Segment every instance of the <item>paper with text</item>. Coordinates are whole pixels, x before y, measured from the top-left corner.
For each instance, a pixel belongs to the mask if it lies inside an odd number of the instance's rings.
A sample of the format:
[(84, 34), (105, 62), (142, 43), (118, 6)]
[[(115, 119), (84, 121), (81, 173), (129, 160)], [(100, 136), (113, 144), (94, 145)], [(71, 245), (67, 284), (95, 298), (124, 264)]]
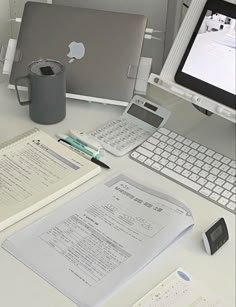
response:
[(106, 299), (163, 250), (185, 230), (193, 224), (191, 212), (183, 203), (172, 197), (140, 184), (125, 175), (119, 175), (97, 186), (68, 203), (41, 220), (27, 227), (6, 240), (3, 247), (70, 298), (81, 306), (97, 306)]
[(135, 304), (131, 307), (220, 307), (225, 306), (221, 298), (220, 298), (199, 281), (195, 279), (187, 273), (180, 267), (167, 278), (162, 282), (155, 287)]
[(63, 146), (50, 136), (39, 129), (35, 128), (20, 135), (4, 144), (0, 145), (0, 230), (4, 229), (24, 217), (37, 210), (91, 178), (100, 172), (99, 167)]

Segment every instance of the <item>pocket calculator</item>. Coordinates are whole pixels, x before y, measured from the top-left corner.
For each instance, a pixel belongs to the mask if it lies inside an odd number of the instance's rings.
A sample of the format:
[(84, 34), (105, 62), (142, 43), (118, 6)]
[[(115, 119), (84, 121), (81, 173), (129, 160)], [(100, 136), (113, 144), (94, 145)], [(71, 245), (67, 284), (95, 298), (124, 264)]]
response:
[(118, 118), (108, 122), (92, 131), (89, 134), (95, 138), (103, 147), (104, 149), (117, 156), (121, 156), (132, 150), (143, 142), (147, 138), (154, 133), (157, 129), (165, 124), (170, 115), (170, 111), (140, 96), (137, 95), (133, 97), (130, 103), (126, 108), (123, 114)]

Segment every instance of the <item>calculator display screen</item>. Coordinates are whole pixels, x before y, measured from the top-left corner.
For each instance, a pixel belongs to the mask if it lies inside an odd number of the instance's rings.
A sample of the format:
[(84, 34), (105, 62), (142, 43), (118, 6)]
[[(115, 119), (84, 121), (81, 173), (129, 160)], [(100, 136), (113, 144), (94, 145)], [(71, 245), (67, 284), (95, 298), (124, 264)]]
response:
[(157, 128), (158, 128), (163, 120), (163, 118), (135, 104), (132, 104), (132, 105), (127, 112), (129, 114), (151, 125)]

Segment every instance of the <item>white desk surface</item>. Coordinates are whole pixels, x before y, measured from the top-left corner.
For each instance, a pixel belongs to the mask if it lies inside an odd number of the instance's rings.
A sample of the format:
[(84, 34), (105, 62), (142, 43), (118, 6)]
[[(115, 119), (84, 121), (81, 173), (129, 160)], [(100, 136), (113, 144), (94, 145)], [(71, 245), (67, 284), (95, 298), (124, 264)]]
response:
[[(204, 283), (211, 287), (216, 294), (224, 297), (227, 307), (235, 307), (235, 215), (202, 198), (179, 185), (157, 174), (133, 161), (126, 156), (118, 158), (106, 154), (112, 170), (102, 170), (101, 174), (49, 205), (0, 233), (0, 244), (11, 234), (65, 203), (69, 199), (73, 198), (115, 172), (123, 172), (142, 179), (177, 195), (183, 199), (192, 211), (195, 223), (194, 227), (181, 238), (169, 247), (133, 278), (111, 298), (102, 307), (128, 307), (180, 266)], [(123, 107), (104, 105), (73, 100), (67, 100), (67, 115), (64, 121), (58, 124), (49, 126), (37, 125), (30, 120), (28, 114), (28, 107), (23, 107), (18, 104), (15, 93), (7, 90), (6, 85), (0, 83), (0, 143), (31, 128), (36, 126), (52, 135), (59, 132), (65, 133), (72, 127), (86, 132), (96, 127), (104, 122), (117, 117), (122, 113)], [(0, 307), (75, 307), (76, 305), (61, 293), (1, 248), (0, 249)], [(176, 100), (165, 104), (172, 110), (172, 115), (166, 126), (178, 131), (193, 138), (198, 141), (235, 159), (235, 125), (215, 116), (209, 119), (198, 112), (189, 103)], [(229, 241), (213, 256), (209, 256), (204, 249), (201, 237), (202, 232), (207, 229), (209, 225), (219, 217), (224, 217), (228, 226), (230, 237)], [(152, 89), (149, 93), (152, 97), (158, 93), (159, 97), (163, 97), (162, 93)]]

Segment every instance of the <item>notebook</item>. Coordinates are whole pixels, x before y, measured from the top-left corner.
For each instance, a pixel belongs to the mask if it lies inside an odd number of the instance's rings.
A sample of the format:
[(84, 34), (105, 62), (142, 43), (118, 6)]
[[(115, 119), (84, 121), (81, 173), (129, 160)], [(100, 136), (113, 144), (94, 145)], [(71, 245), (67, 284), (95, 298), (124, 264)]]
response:
[[(133, 95), (138, 67), (140, 59), (147, 20), (146, 16), (123, 13), (119, 13), (75, 7), (33, 2), (27, 2), (25, 6), (18, 38), (16, 49), (17, 58), (13, 65), (10, 80), (10, 84), (14, 85), (15, 78), (27, 74), (27, 67), (30, 62), (39, 58), (48, 58), (60, 61), (65, 65), (66, 71), (66, 81), (67, 93), (73, 98), (90, 97), (89, 100), (93, 102), (93, 98), (98, 98), (129, 102)], [(26, 87), (26, 82), (21, 84)]]
[(100, 171), (100, 167), (62, 145), (53, 138), (37, 128), (35, 128), (24, 133), (7, 142), (0, 145), (0, 231), (4, 229), (46, 205), (98, 174)]

